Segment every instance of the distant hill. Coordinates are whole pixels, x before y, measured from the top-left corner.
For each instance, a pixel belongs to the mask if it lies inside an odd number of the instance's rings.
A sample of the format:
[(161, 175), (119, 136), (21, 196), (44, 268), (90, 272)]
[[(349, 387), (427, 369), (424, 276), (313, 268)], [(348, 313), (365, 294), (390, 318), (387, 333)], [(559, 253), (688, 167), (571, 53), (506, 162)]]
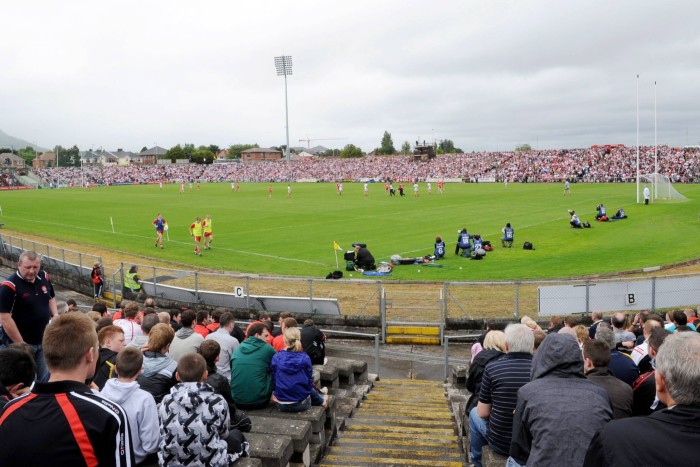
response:
[(9, 148), (20, 149), (25, 148), (29, 146), (40, 152), (46, 152), (49, 150), (47, 148), (43, 148), (32, 143), (28, 141), (15, 137), (11, 136), (0, 130), (0, 148)]

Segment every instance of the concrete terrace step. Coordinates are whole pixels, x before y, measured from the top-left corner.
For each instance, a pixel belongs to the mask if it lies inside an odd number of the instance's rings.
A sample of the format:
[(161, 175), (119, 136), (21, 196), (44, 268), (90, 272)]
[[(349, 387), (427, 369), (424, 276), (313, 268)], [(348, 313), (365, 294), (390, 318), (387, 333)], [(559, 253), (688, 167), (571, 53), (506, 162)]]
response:
[(440, 345), (440, 339), (438, 336), (416, 335), (387, 335), (386, 340), (387, 344), (412, 345)]
[(351, 416), (345, 420), (346, 426), (333, 444), (321, 465), (366, 465), (463, 466), (466, 459), (460, 448), (456, 424), (452, 416), (443, 384), (429, 381), (401, 380), (379, 380)]
[(440, 332), (440, 328), (436, 326), (435, 327), (429, 326), (403, 326), (389, 325), (386, 330), (387, 334), (397, 335), (395, 334), (414, 335), (439, 336)]

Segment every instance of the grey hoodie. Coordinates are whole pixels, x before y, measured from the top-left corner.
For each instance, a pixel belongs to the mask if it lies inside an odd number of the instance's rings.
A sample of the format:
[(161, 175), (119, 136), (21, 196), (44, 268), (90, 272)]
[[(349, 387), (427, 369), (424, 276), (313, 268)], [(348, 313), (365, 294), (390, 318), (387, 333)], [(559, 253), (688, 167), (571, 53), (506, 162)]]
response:
[(583, 358), (575, 337), (564, 334), (551, 334), (546, 337), (534, 355), (531, 373), (532, 381), (519, 389), (516, 409), (513, 422), (513, 435), (510, 454), (520, 465), (545, 466), (555, 465), (582, 466), (587, 448), (595, 432), (612, 418), (612, 410), (608, 394), (604, 389), (585, 379), (583, 372)]
[(134, 381), (128, 383), (119, 381), (115, 379), (109, 379), (100, 393), (105, 398), (122, 406), (127, 416), (129, 424), (132, 444), (136, 463), (141, 463), (148, 455), (157, 451), (160, 437), (159, 433), (158, 414), (155, 401), (153, 396), (140, 388), (138, 383)]

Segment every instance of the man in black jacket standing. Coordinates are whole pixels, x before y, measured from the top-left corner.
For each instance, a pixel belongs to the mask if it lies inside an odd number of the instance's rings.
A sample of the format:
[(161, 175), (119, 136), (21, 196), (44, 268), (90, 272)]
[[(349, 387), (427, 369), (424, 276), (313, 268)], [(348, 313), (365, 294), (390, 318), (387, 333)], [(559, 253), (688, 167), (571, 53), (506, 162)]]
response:
[(584, 465), (609, 466), (666, 465), (690, 465), (696, 463), (693, 454), (688, 452), (687, 447), (700, 444), (700, 393), (697, 389), (700, 385), (700, 335), (693, 332), (681, 332), (669, 336), (659, 350), (656, 359), (656, 389), (659, 400), (669, 408), (654, 413), (647, 417), (636, 417), (613, 421), (604, 426), (593, 438), (586, 454)]

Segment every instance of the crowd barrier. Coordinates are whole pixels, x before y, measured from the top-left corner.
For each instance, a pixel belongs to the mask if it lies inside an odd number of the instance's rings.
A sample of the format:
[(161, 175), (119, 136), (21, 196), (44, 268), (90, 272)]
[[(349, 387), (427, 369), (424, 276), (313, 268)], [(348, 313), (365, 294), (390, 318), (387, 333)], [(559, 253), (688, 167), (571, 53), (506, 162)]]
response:
[[(662, 275), (601, 279), (481, 282), (448, 282), (440, 284), (404, 281), (351, 279), (297, 278), (243, 274), (202, 272), (142, 264), (103, 264), (103, 271), (107, 281), (106, 289), (120, 296), (125, 272), (136, 266), (144, 291), (149, 295), (184, 306), (227, 307), (247, 314), (262, 310), (271, 312), (290, 311), (296, 314), (318, 318), (320, 323), (357, 325), (381, 328), (385, 322), (434, 324), (445, 330), (481, 328), (484, 319), (517, 319), (524, 315), (543, 317), (553, 315), (586, 314), (595, 309), (608, 313), (619, 311), (628, 312), (646, 309), (654, 311), (676, 307), (697, 306), (700, 301), (700, 275)], [(43, 267), (65, 286), (91, 295), (90, 273), (93, 263), (102, 261), (101, 257), (7, 235), (0, 235), (0, 245), (2, 256), (8, 264), (16, 262), (21, 252), (30, 248), (42, 255)]]

